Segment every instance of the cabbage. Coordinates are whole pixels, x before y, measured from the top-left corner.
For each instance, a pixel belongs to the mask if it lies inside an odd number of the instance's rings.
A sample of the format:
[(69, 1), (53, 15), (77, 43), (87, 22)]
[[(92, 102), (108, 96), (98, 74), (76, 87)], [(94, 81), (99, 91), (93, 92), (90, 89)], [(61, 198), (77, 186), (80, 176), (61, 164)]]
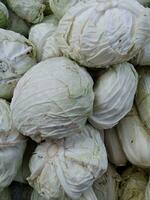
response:
[(5, 100), (0, 99), (0, 146), (0, 173), (1, 171), (0, 178), (0, 191), (1, 191), (10, 184), (15, 177), (20, 166), (21, 166), (23, 155), (25, 149), (26, 143), (26, 141), (23, 136), (22, 136), (13, 128), (11, 116), (10, 108), (8, 104)]
[(43, 15), (44, 17), (43, 13), (45, 9), (46, 6), (44, 4), (44, 0), (7, 0), (7, 2), (10, 8), (19, 16), (27, 21), (31, 23), (38, 23), (42, 21), (43, 19)]
[(5, 188), (0, 194), (0, 199), (3, 200), (11, 200), (11, 193), (9, 188)]
[(35, 66), (21, 78), (15, 90), (13, 98), (11, 103), (11, 107), (14, 124), (21, 133), (27, 136), (29, 136), (34, 140), (38, 142), (47, 138), (61, 138), (65, 136), (68, 136), (76, 132), (80, 133), (83, 129), (88, 117), (92, 111), (94, 95), (93, 92), (93, 82), (91, 78), (84, 68), (80, 68), (77, 64), (66, 58), (61, 57), (59, 58), (52, 58), (47, 60), (40, 63)]
[(105, 145), (107, 150), (109, 161), (113, 164), (117, 166), (125, 166), (127, 163), (127, 159), (125, 154), (120, 143), (120, 142), (117, 132), (116, 128), (111, 129), (105, 130)]
[(120, 140), (124, 151), (128, 159), (132, 164), (142, 167), (150, 167), (150, 134), (149, 130), (147, 130), (140, 120), (140, 119), (134, 106), (132, 110), (124, 119), (123, 118), (117, 126), (117, 129)]
[(64, 15), (59, 24), (56, 35), (59, 48), (60, 48), (64, 55), (68, 56), (80, 63), (82, 65), (93, 68), (108, 67), (109, 65), (121, 63), (129, 60), (135, 56), (143, 46), (145, 42), (149, 36), (150, 32), (149, 19), (149, 15), (147, 15), (148, 10), (141, 5), (137, 1), (131, 0), (117, 0), (109, 1), (103, 0), (105, 1), (93, 2), (87, 2), (86, 4), (83, 2), (79, 3), (75, 6), (68, 10), (68, 12)]
[(121, 182), (119, 194), (120, 200), (144, 200), (145, 198), (145, 190), (147, 182), (147, 176), (145, 172), (141, 169), (140, 168), (130, 167), (123, 173), (122, 178), (122, 182)]
[(109, 129), (116, 125), (131, 109), (133, 104), (134, 97), (136, 90), (137, 86), (138, 76), (134, 68), (131, 64), (127, 63), (122, 63), (124, 64), (115, 65), (99, 77), (94, 88), (95, 94), (94, 108), (92, 116), (90, 116), (89, 120), (92, 125), (99, 129)]
[(35, 56), (35, 50), (31, 42), (21, 35), (12, 31), (1, 29), (0, 30), (0, 80), (0, 98), (9, 99), (11, 99), (13, 92), (14, 89), (18, 81), (23, 74), (36, 63)]
[(28, 36), (29, 28), (29, 24), (24, 21), (24, 20), (19, 17), (14, 13), (10, 11), (9, 12), (10, 18), (9, 20), (7, 29), (8, 29), (21, 34), (27, 37)]
[(93, 186), (95, 194), (96, 194), (97, 198), (97, 200), (118, 200), (118, 196), (119, 184), (121, 180), (121, 178), (120, 176), (116, 171), (110, 164), (109, 166), (106, 173), (100, 178), (96, 181), (95, 182)]
[(139, 82), (136, 97), (136, 105), (141, 119), (144, 124), (149, 130), (150, 128), (150, 109), (149, 111), (150, 103), (150, 70), (146, 68), (142, 67), (141, 69), (140, 67), (138, 71), (139, 75)]
[(39, 61), (42, 60), (53, 57), (57, 57), (61, 54), (57, 46), (55, 39), (55, 32), (58, 25), (58, 21), (56, 17), (52, 15), (46, 17), (45, 18), (42, 23), (32, 26), (29, 34), (29, 38), (33, 43), (36, 47), (37, 51), (37, 58)]
[(7, 26), (9, 15), (7, 8), (1, 1), (0, 4), (0, 28), (5, 28)]
[(29, 163), (31, 174), (28, 180), (29, 184), (43, 197), (48, 199), (52, 198), (57, 199), (63, 198), (64, 190), (70, 198), (75, 199), (80, 198), (83, 193), (91, 187), (93, 183), (98, 177), (102, 176), (105, 172), (107, 168), (107, 156), (104, 144), (100, 136), (99, 131), (87, 124), (82, 133), (79, 134), (75, 133), (71, 136), (67, 138), (55, 141), (49, 140), (38, 145)]

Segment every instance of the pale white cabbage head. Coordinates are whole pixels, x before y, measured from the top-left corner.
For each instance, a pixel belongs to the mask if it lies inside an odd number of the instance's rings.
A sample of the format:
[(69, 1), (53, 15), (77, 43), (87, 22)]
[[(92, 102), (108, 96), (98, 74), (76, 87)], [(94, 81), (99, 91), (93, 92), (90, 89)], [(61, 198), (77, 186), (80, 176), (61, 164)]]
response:
[(149, 68), (143, 67), (141, 68), (139, 68), (138, 72), (139, 76), (139, 80), (138, 87), (135, 100), (139, 115), (144, 125), (146, 125), (147, 128), (150, 129), (150, 97), (150, 72)]
[(46, 7), (44, 3), (44, 0), (7, 0), (7, 2), (10, 8), (20, 17), (31, 23), (35, 23), (34, 24), (41, 22), (43, 19), (44, 15), (43, 13)]
[(105, 144), (108, 156), (110, 162), (116, 166), (125, 166), (127, 163), (127, 159), (125, 154), (122, 148), (118, 135), (116, 128), (112, 128), (112, 129), (105, 130), (105, 136), (104, 134), (105, 140)]
[(135, 94), (137, 87), (138, 77), (137, 73), (132, 65), (128, 63), (124, 63), (116, 65), (115, 65), (110, 68), (103, 74), (99, 77), (95, 85), (94, 92), (95, 90), (95, 98), (94, 103), (93, 112), (92, 116), (90, 116), (89, 120), (92, 125), (99, 129), (109, 129), (116, 125), (131, 109), (132, 107)]
[(121, 63), (129, 60), (135, 56), (143, 46), (144, 42), (149, 36), (150, 32), (149, 19), (149, 14), (147, 17), (147, 12), (150, 12), (136, 1), (132, 0), (116, 0), (110, 1), (102, 0), (98, 2), (86, 2), (86, 4), (83, 2), (79, 3), (75, 6), (68, 10), (68, 11), (60, 21), (57, 31), (57, 41), (60, 48), (64, 55), (68, 56), (80, 63), (81, 65), (93, 68), (108, 67), (109, 65)]
[(7, 25), (9, 17), (9, 14), (6, 6), (1, 2), (0, 3), (0, 28), (5, 28)]
[(49, 140), (38, 145), (29, 163), (31, 174), (28, 180), (29, 184), (43, 197), (49, 199), (59, 199), (63, 198), (64, 191), (71, 199), (79, 199), (84, 192), (88, 190), (96, 179), (104, 174), (107, 169), (107, 156), (104, 144), (100, 136), (100, 132), (89, 125), (86, 125), (82, 133), (79, 134), (75, 133), (70, 137), (55, 141)]
[(33, 43), (36, 47), (37, 53), (37, 58), (39, 61), (44, 60), (48, 58), (55, 57), (60, 57), (58, 56), (62, 54), (58, 48), (55, 37), (55, 32), (57, 28), (58, 24), (58, 20), (57, 19), (54, 15), (52, 15), (45, 17), (45, 18), (42, 22), (31, 27), (29, 34), (29, 40), (33, 42)]
[(88, 118), (92, 111), (94, 95), (93, 92), (93, 82), (90, 76), (87, 71), (83, 68), (79, 67), (76, 63), (64, 57), (59, 57), (48, 59), (40, 63), (35, 66), (25, 74), (23, 78), (19, 81), (15, 90), (13, 98), (11, 103), (11, 107), (14, 124), (19, 131), (23, 134), (30, 137), (34, 140), (38, 142), (47, 138), (62, 138), (70, 135), (76, 133), (80, 133), (83, 129)]
[(114, 166), (109, 165), (109, 166), (106, 173), (96, 181), (95, 182), (93, 186), (93, 188), (97, 198), (97, 200), (118, 200), (118, 194), (119, 186), (121, 179), (120, 175), (119, 175), (113, 167)]
[(117, 126), (117, 129), (119, 137), (120, 140), (124, 151), (128, 159), (132, 164), (142, 167), (150, 167), (150, 132), (142, 123), (139, 117), (135, 107), (133, 107), (132, 111), (123, 119), (120, 122)]
[(142, 169), (133, 167), (130, 167), (124, 172), (122, 176), (122, 180), (119, 191), (119, 199), (122, 200), (144, 200), (145, 198), (145, 191), (148, 179), (147, 175), (146, 174)]
[(0, 199), (3, 200), (12, 200), (11, 197), (11, 193), (9, 188), (5, 188), (1, 193), (0, 191)]
[(8, 30), (12, 30), (13, 31), (21, 34), (25, 36), (26, 37), (28, 37), (28, 34), (30, 26), (28, 23), (18, 16), (13, 12), (12, 13), (9, 9), (9, 20), (7, 28)]
[(23, 36), (19, 34), (12, 31), (1, 29), (0, 30), (0, 80), (0, 98), (8, 99), (12, 99), (11, 98), (13, 94), (13, 91), (18, 81), (22, 75), (36, 63), (35, 56), (35, 50), (31, 42)]
[(26, 143), (26, 141), (23, 136), (18, 133), (13, 127), (10, 109), (9, 104), (4, 100), (0, 99), (0, 173), (0, 191), (1, 191), (11, 183), (15, 177), (20, 166), (21, 166), (23, 155), (25, 149)]

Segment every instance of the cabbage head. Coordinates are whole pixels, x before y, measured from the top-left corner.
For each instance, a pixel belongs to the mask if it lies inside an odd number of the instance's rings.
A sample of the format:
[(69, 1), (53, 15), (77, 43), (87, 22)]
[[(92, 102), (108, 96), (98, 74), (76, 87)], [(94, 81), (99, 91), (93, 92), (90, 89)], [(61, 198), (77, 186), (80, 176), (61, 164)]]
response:
[(92, 185), (95, 180), (103, 175), (107, 169), (107, 156), (104, 144), (100, 136), (100, 132), (89, 125), (86, 125), (82, 133), (79, 134), (75, 133), (71, 136), (60, 140), (55, 141), (49, 140), (38, 145), (34, 152), (29, 163), (31, 174), (28, 179), (29, 184), (43, 197), (49, 199), (59, 199), (63, 198), (64, 192), (72, 199), (79, 199), (83, 193), (87, 191)]
[(132, 0), (117, 0), (109, 1), (105, 1), (93, 2), (90, 1), (85, 3), (81, 1), (73, 7), (69, 9), (60, 21), (57, 31), (57, 39), (58, 45), (64, 55), (70, 57), (76, 61), (80, 64), (87, 67), (94, 68), (108, 67), (108, 66), (125, 62), (136, 56), (145, 43), (146, 40), (149, 39), (150, 29), (149, 10), (141, 5), (136, 1)]
[(93, 113), (89, 118), (90, 123), (95, 127), (99, 129), (109, 129), (113, 127), (130, 111), (132, 107), (135, 94), (137, 87), (138, 79), (138, 75), (132, 64), (127, 63), (123, 63), (121, 64), (115, 65), (108, 69), (106, 72), (99, 76), (98, 80), (96, 81), (94, 89), (95, 95), (95, 97), (93, 109)]
[(31, 42), (23, 36), (19, 34), (12, 31), (1, 29), (0, 30), (0, 80), (0, 98), (9, 99), (9, 101), (12, 97), (13, 93), (13, 91), (18, 81), (22, 75), (36, 63), (35, 55), (35, 49)]
[(44, 0), (7, 0), (7, 2), (10, 8), (20, 17), (31, 23), (35, 24), (40, 22), (42, 21), (44, 16), (43, 12), (44, 12), (46, 5), (45, 7)]
[(14, 124), (18, 131), (25, 135), (30, 137), (37, 142), (41, 142), (43, 140), (47, 138), (52, 138), (56, 139), (61, 138), (68, 136), (77, 132), (78, 133), (82, 132), (88, 117), (92, 112), (93, 102), (94, 98), (93, 89), (93, 82), (90, 76), (87, 71), (83, 68), (79, 67), (76, 63), (64, 57), (59, 57), (57, 58), (51, 58), (39, 63), (26, 73), (20, 80), (17, 85), (15, 89), (13, 98), (11, 104), (12, 115)]

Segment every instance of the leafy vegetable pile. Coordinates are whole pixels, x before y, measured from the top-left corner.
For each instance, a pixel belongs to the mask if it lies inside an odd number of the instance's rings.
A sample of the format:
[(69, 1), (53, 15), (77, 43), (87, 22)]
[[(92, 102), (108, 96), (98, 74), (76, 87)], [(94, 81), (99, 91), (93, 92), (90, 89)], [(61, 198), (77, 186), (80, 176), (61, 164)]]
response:
[(9, 0), (0, 0), (0, 7), (0, 200), (150, 200), (150, 75), (150, 0), (144, 0)]

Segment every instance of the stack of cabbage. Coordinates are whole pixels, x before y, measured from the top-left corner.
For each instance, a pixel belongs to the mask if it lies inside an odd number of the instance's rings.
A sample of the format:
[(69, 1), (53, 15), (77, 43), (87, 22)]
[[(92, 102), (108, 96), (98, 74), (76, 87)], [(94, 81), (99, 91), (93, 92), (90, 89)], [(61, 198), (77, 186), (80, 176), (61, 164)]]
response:
[[(146, 0), (52, 0), (2, 0), (0, 4), (0, 195), (0, 199), (12, 200), (41, 200), (150, 200), (150, 179), (149, 175), (150, 159), (150, 52), (150, 2)], [(15, 180), (24, 189), (12, 194)]]

